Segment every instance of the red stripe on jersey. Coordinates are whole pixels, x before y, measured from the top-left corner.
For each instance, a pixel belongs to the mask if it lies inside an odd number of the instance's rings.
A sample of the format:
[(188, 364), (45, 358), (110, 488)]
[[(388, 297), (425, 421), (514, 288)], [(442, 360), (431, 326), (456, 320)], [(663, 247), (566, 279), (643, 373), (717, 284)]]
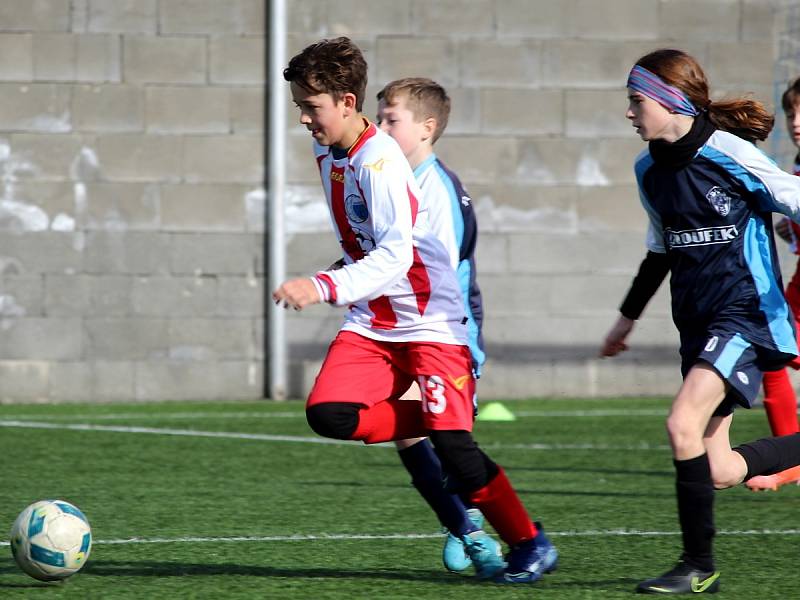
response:
[(410, 201), (411, 215), (412, 227), (415, 223), (418, 211), (418, 201), (412, 192), (409, 185), (407, 183), (407, 191)]
[(327, 285), (329, 292), (329, 301), (335, 304), (337, 298), (336, 287), (331, 277), (323, 273), (319, 273), (315, 276), (321, 280)]
[[(330, 178), (331, 182), (331, 207), (340, 236), (343, 250), (355, 261), (364, 257), (364, 253), (357, 240), (355, 233), (351, 228), (346, 214), (344, 192), (344, 167), (332, 167)], [(374, 316), (371, 321), (373, 327), (380, 329), (392, 329), (396, 326), (397, 318), (389, 300), (385, 295), (370, 301), (368, 305)]]
[[(794, 221), (790, 220), (790, 232), (792, 239), (791, 244), (795, 255), (800, 255), (800, 225), (796, 224)], [(793, 166), (793, 174), (795, 175), (800, 176), (800, 165), (796, 161)]]
[(341, 244), (344, 252), (354, 260), (358, 260), (363, 258), (364, 254), (357, 240), (355, 233), (350, 226), (346, 213), (344, 196), (345, 190), (344, 179), (345, 181), (344, 167), (340, 167), (332, 166), (330, 174), (331, 194), (331, 208), (341, 239)]
[(381, 296), (368, 302), (368, 305), (374, 316), (371, 321), (372, 328), (380, 329), (393, 329), (397, 323), (397, 317), (388, 297), (386, 296)]
[(424, 314), (431, 295), (431, 289), (430, 280), (425, 266), (418, 252), (417, 248), (414, 248), (413, 253), (414, 261), (407, 275), (417, 300), (417, 305), (420, 316)]
[(377, 129), (374, 124), (370, 123), (368, 119), (362, 117), (364, 124), (365, 122), (366, 127), (348, 151), (348, 158), (349, 158), (356, 154), (365, 143), (369, 139), (377, 133)]
[(322, 170), (322, 162), (326, 157), (327, 159), (328, 154), (323, 154), (325, 155), (320, 155), (316, 157), (317, 166), (320, 171)]

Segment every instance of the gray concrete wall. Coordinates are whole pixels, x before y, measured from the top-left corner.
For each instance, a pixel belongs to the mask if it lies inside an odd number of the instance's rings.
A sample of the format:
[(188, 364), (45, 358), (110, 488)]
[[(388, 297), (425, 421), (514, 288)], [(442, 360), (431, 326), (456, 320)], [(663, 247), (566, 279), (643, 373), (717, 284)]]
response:
[(262, 393), (263, 332), (264, 92), (265, 3), (261, 0), (1, 0), (0, 5), (0, 363), (0, 400), (127, 400), (257, 397)]
[[(264, 285), (264, 0), (0, 0), (0, 401), (254, 398), (263, 391)], [(289, 2), (290, 53), (322, 37), (349, 35), (362, 46), (371, 69), (366, 114), (375, 114), (374, 93), (388, 80), (405, 75), (429, 75), (448, 87), (454, 103), (450, 126), (436, 151), (461, 177), (474, 197), (482, 228), (477, 260), (487, 311), (485, 334), (490, 356), (480, 388), (483, 397), (670, 393), (677, 385), (676, 339), (663, 290), (632, 337), (634, 349), (619, 361), (596, 361), (594, 355), (643, 252), (644, 216), (637, 201), (631, 165), (642, 144), (624, 121), (624, 79), (634, 59), (657, 46), (672, 45), (688, 49), (706, 66), (716, 93), (751, 91), (771, 103), (776, 46), (774, 2), (753, 0), (293, 0)], [(330, 263), (337, 254), (307, 137), (284, 90), (289, 108), (288, 269), (303, 275)], [(288, 317), (292, 395), (303, 396), (342, 317), (338, 309), (316, 307)]]

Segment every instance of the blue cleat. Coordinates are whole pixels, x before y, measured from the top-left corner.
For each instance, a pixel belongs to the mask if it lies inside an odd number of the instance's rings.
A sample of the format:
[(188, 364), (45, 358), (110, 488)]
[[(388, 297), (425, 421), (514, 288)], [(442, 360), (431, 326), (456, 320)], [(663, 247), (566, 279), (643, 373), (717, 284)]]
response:
[(475, 574), (477, 578), (483, 580), (490, 579), (503, 572), (505, 565), (501, 552), (500, 545), (483, 530), (478, 530), (465, 535), (461, 537), (466, 553), (469, 557), (475, 569)]
[[(464, 544), (458, 536), (448, 533), (443, 552), (443, 562), (446, 569), (452, 572), (460, 572), (466, 570), (472, 563), (472, 561), (465, 551)], [(467, 514), (470, 520), (478, 529), (482, 529), (484, 520), (482, 513), (476, 508), (467, 509)]]
[(504, 571), (495, 577), (495, 581), (499, 583), (533, 583), (539, 580), (544, 574), (554, 571), (557, 567), (558, 553), (556, 549), (544, 533), (542, 526), (539, 522), (534, 522), (539, 532), (535, 538), (527, 540), (516, 546), (512, 547), (508, 557), (508, 564)]

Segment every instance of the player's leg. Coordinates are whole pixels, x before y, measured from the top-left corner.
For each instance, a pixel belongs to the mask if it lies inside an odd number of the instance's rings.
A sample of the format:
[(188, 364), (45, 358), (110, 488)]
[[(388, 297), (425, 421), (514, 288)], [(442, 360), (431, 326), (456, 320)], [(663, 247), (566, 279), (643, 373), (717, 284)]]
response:
[(715, 592), (719, 586), (719, 573), (715, 569), (712, 551), (714, 528), (713, 510), (714, 490), (709, 459), (704, 442), (704, 434), (714, 412), (726, 395), (726, 383), (717, 371), (707, 363), (701, 361), (690, 369), (672, 405), (667, 421), (667, 429), (673, 452), (673, 460), (676, 470), (676, 490), (679, 521), (682, 533), (683, 551), (679, 561), (675, 567), (658, 577), (641, 582), (636, 588), (639, 593), (682, 593)]
[[(478, 507), (500, 536), (511, 548), (509, 565), (502, 574), (502, 561), (492, 561), (485, 536), (477, 535), (466, 536), (463, 541), (474, 562), (479, 577), (484, 579), (499, 574), (498, 580), (513, 582), (532, 582), (538, 580), (542, 574), (556, 568), (557, 553), (546, 537), (531, 520), (503, 470), (480, 449), (472, 437), (474, 381), (471, 370), (471, 360), (467, 347), (440, 344), (415, 344), (412, 368), (419, 374), (423, 397), (422, 405), (424, 417), (433, 443), (448, 475), (448, 485)], [(477, 563), (486, 559), (485, 569)]]
[(311, 428), (320, 435), (336, 439), (359, 440), (369, 444), (419, 436), (425, 432), (418, 403), (398, 400), (413, 380), (393, 363), (392, 350), (389, 344), (381, 343), (350, 332), (340, 332), (332, 343), (306, 404), (306, 417)]
[[(443, 565), (450, 571), (459, 572), (468, 568), (472, 562), (464, 547), (462, 537), (482, 528), (483, 517), (479, 510), (475, 509), (468, 510), (459, 496), (448, 491), (444, 486), (445, 475), (442, 470), (441, 463), (428, 438), (413, 438), (394, 441), (402, 463), (411, 477), (412, 484), (434, 512), (447, 533), (442, 555)], [(416, 402), (421, 402), (421, 392), (416, 382), (402, 395), (401, 400)]]
[[(789, 435), (800, 431), (798, 424), (798, 401), (789, 374), (789, 366), (793, 369), (800, 369), (800, 358), (794, 358), (781, 372), (764, 372), (764, 404), (773, 436)], [(758, 475), (747, 480), (745, 484), (752, 491), (777, 490), (779, 486), (789, 483), (800, 483), (800, 468), (790, 468), (788, 470), (770, 475)], [(793, 280), (786, 288), (786, 298), (796, 319), (795, 326), (798, 339), (800, 345), (800, 324), (796, 321), (800, 313), (800, 289)]]
[(764, 406), (773, 436), (780, 436), (799, 432), (798, 417), (797, 411), (798, 407), (797, 398), (787, 369), (782, 369), (778, 371), (765, 372), (763, 376)]
[(465, 550), (462, 538), (471, 533), (482, 529), (483, 517), (478, 509), (467, 509), (460, 497), (445, 488), (445, 478), (440, 461), (430, 441), (426, 437), (395, 441), (400, 459), (411, 477), (412, 484), (434, 512), (442, 525), (448, 531), (442, 555), (443, 564), (450, 571), (458, 572), (466, 569), (473, 563)]

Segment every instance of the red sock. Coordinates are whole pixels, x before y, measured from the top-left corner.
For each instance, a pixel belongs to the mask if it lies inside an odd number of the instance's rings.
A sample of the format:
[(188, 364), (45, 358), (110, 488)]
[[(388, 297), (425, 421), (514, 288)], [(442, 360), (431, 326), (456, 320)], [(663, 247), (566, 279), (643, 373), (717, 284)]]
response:
[(416, 401), (401, 400), (391, 399), (359, 411), (359, 423), (353, 435), (353, 439), (360, 440), (368, 444), (425, 436), (427, 432), (424, 427), (420, 403)]
[(471, 493), (468, 499), (478, 507), (503, 540), (510, 545), (516, 545), (523, 541), (534, 538), (538, 533), (528, 514), (502, 468), (498, 467), (500, 472), (484, 487)]
[(773, 436), (782, 436), (799, 432), (797, 409), (797, 400), (787, 369), (773, 372), (764, 372), (763, 376), (764, 398), (764, 405)]

